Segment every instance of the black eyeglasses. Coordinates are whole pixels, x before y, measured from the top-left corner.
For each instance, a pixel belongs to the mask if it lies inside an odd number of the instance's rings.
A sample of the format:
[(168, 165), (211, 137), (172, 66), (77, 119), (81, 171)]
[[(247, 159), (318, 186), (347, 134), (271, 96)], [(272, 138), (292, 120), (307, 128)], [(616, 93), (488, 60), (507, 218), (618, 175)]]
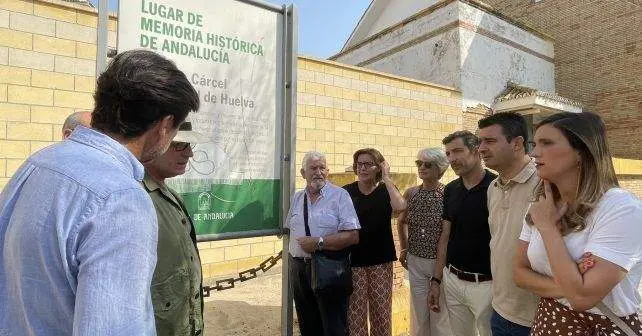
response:
[(178, 152), (185, 150), (189, 147), (193, 150), (196, 145), (197, 144), (193, 144), (186, 142), (172, 142), (172, 146), (175, 151), (180, 151)]
[(372, 168), (373, 167), (377, 165), (373, 162), (355, 162), (353, 165), (354, 168), (357, 169), (361, 168), (362, 167), (368, 169)]
[(434, 163), (430, 162), (428, 162), (420, 160), (416, 160), (415, 163), (417, 167), (417, 168), (421, 168), (422, 164), (425, 168), (430, 169), (434, 166)]

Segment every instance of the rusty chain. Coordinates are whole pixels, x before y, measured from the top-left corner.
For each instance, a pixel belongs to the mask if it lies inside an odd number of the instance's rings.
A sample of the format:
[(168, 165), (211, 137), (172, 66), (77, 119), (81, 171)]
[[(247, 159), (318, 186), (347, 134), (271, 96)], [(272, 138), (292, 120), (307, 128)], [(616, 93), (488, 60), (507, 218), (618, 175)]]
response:
[(244, 271), (238, 273), (238, 277), (228, 278), (215, 281), (215, 286), (203, 286), (203, 297), (209, 297), (211, 291), (220, 291), (230, 289), (235, 287), (235, 283), (239, 282), (243, 282), (257, 277), (260, 270), (264, 273), (277, 264), (282, 257), (282, 250), (275, 255), (268, 258), (262, 262), (256, 267), (248, 269)]

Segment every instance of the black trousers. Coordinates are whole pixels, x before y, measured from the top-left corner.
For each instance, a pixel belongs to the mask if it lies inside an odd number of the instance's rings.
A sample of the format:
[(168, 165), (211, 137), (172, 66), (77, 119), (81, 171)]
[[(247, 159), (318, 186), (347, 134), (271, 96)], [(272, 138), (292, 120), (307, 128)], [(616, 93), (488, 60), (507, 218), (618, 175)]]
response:
[(299, 323), (299, 327), (301, 336), (348, 336), (347, 321), (348, 296), (342, 295), (317, 295), (312, 291), (311, 284), (311, 261), (290, 257), (290, 281)]

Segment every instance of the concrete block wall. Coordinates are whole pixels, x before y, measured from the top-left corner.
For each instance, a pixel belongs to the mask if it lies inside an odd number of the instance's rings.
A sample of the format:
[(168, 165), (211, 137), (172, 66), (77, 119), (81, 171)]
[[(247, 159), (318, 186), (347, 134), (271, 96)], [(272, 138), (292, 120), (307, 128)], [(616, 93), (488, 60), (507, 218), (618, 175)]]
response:
[[(0, 190), (28, 155), (59, 140), (61, 136), (61, 126), (65, 118), (72, 112), (92, 108), (95, 83), (96, 35), (97, 17), (95, 10), (89, 7), (57, 0), (0, 0)], [(116, 18), (112, 15), (109, 21), (109, 45), (116, 46)]]
[(213, 283), (215, 280), (228, 277), (237, 276), (239, 272), (257, 266), (268, 257), (274, 255), (283, 249), (282, 240), (273, 235), (269, 237), (262, 237), (238, 239), (210, 242), (204, 242), (198, 243), (198, 247), (201, 259), (203, 271), (203, 275), (205, 283)]
[[(441, 146), (441, 139), (450, 132), (463, 128), (473, 128), (479, 116), (460, 112), (461, 93), (451, 88), (309, 57), (299, 57), (298, 78), (296, 161), (298, 167), (305, 151), (314, 149), (326, 152), (331, 172), (343, 172), (352, 162), (352, 153), (359, 148), (370, 146), (380, 149), (396, 173), (415, 173), (414, 156), (421, 147)], [(92, 108), (95, 82), (96, 28), (96, 11), (88, 7), (57, 0), (0, 0), (0, 190), (30, 154), (60, 139), (60, 128), (65, 117), (74, 111)], [(205, 278), (210, 280), (225, 277), (254, 266), (282, 249), (282, 242), (276, 237), (262, 237), (215, 242), (199, 243)], [(642, 196), (642, 168), (639, 161), (627, 160), (616, 164), (623, 186)], [(114, 47), (117, 18), (111, 14), (109, 24), (110, 46)], [(452, 180), (454, 176), (450, 170), (444, 178), (444, 182)], [(303, 187), (303, 181), (299, 176), (296, 181), (297, 188)]]
[[(299, 168), (304, 152), (315, 149), (326, 153), (330, 172), (344, 172), (346, 167), (352, 166), (352, 154), (359, 148), (374, 147), (380, 150), (391, 166), (391, 171), (402, 173), (416, 173), (414, 162), (417, 151), (423, 147), (441, 146), (441, 140), (448, 134), (460, 128), (462, 124), (461, 94), (453, 88), (437, 85), (325, 60), (320, 60), (308, 57), (299, 57), (297, 92), (297, 117), (296, 162)], [(297, 188), (304, 186), (303, 180), (299, 175), (296, 182)]]
[[(0, 190), (29, 155), (59, 140), (63, 121), (72, 111), (92, 109), (95, 74), (97, 12), (93, 8), (58, 0), (0, 0)], [(305, 151), (315, 149), (327, 152), (331, 171), (341, 172), (352, 163), (352, 153), (359, 148), (369, 146), (377, 147), (384, 153), (396, 172), (414, 172), (414, 156), (419, 148), (440, 145), (441, 138), (461, 125), (461, 95), (453, 89), (325, 61), (302, 57), (299, 62), (297, 134), (297, 163)], [(258, 264), (266, 258), (281, 250), (282, 242), (276, 237), (264, 237), (214, 242), (199, 243), (205, 278), (210, 280), (228, 276)], [(109, 46), (115, 48), (117, 19), (112, 13), (109, 22)], [(297, 187), (303, 187), (303, 180), (298, 178)]]

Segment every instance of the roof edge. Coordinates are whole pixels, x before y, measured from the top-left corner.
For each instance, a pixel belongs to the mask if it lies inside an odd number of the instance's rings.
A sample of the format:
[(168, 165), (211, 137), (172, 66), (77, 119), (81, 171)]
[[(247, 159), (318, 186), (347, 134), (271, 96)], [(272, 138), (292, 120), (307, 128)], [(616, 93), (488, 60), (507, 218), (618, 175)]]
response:
[[(397, 23), (387, 27), (372, 35), (360, 42), (350, 47), (346, 48), (348, 42), (347, 40), (341, 51), (327, 58), (331, 60), (335, 60), (339, 57), (357, 49), (377, 39), (382, 36), (398, 29), (411, 22), (428, 15), (437, 10), (454, 2), (460, 2), (466, 4), (495, 16), (502, 20), (507, 22), (525, 31), (550, 42), (554, 42), (554, 38), (550, 35), (546, 34), (531, 26), (502, 14), (491, 6), (480, 1), (474, 0), (443, 0), (427, 8), (423, 9), (403, 20)], [(362, 19), (366, 16), (364, 12)], [(355, 29), (353, 33), (357, 30)]]

